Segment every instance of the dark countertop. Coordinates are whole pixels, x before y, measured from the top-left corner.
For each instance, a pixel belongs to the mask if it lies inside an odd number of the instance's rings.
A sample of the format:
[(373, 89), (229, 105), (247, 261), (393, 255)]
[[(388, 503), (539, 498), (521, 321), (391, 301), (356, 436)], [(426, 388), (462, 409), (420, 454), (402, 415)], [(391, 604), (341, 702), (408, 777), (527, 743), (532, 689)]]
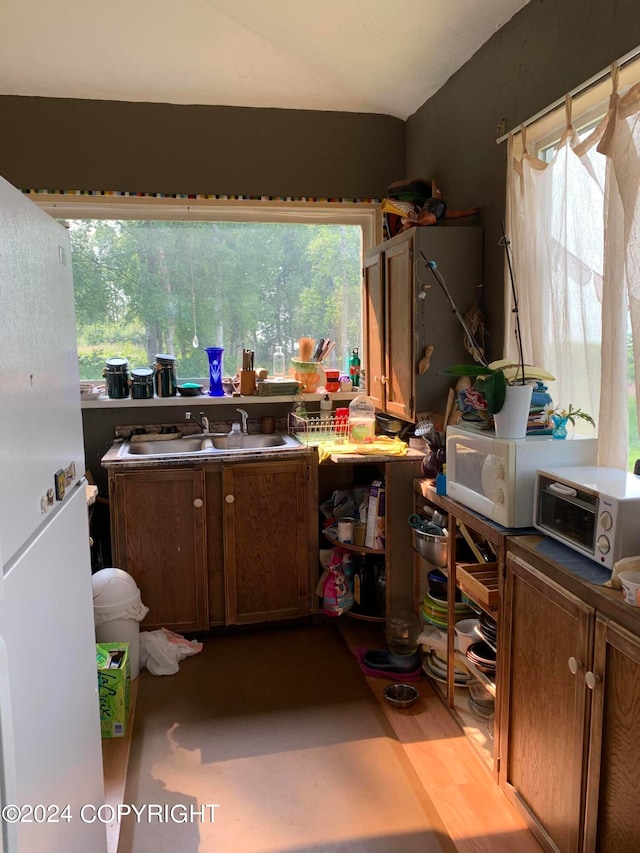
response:
[[(640, 637), (640, 608), (624, 602), (622, 590), (616, 590), (598, 583), (591, 582), (578, 572), (589, 574), (590, 564), (598, 565), (586, 557), (582, 557), (568, 547), (554, 543), (553, 555), (549, 554), (546, 546), (550, 540), (541, 534), (532, 536), (511, 536), (508, 541), (508, 553), (514, 554), (532, 565), (545, 576), (573, 594), (577, 597), (634, 634)], [(582, 560), (586, 561), (584, 568), (579, 564)]]

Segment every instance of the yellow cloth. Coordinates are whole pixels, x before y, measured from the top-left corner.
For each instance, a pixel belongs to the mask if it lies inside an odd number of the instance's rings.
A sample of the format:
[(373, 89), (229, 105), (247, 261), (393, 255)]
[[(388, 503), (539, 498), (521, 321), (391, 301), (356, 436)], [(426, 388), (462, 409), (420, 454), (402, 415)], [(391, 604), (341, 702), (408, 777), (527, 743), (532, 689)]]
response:
[(318, 444), (319, 461), (323, 462), (333, 454), (353, 454), (403, 456), (407, 454), (408, 444), (397, 437), (377, 436), (373, 442), (364, 444), (342, 443), (335, 441), (323, 441)]

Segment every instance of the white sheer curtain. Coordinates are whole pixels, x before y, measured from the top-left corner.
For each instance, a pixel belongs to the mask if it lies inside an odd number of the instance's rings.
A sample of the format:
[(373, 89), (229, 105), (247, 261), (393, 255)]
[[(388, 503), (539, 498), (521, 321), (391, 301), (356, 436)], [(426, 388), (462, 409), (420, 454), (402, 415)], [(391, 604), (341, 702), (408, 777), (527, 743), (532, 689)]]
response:
[[(636, 363), (640, 357), (640, 216), (638, 192), (640, 184), (640, 85), (621, 98), (613, 95), (607, 116), (586, 139), (580, 141), (571, 123), (571, 103), (567, 98), (567, 128), (550, 163), (542, 161), (527, 150), (526, 129), (522, 128), (523, 157), (514, 156), (514, 138), (509, 138), (507, 185), (507, 236), (511, 240), (512, 262), (515, 273), (525, 361), (549, 370), (558, 380), (549, 387), (555, 405), (579, 408), (593, 415), (598, 425), (599, 464), (626, 469), (628, 437), (627, 338), (627, 308), (631, 310)], [(510, 282), (507, 277), (505, 356), (517, 360)], [(578, 420), (575, 431), (593, 435), (593, 428)], [(612, 76), (615, 91), (618, 77)]]

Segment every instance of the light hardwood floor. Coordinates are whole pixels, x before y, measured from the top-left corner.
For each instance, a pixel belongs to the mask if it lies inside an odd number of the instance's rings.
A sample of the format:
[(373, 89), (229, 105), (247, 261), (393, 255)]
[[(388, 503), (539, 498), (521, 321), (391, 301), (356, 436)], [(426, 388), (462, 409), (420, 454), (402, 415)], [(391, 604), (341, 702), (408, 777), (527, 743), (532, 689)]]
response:
[[(388, 680), (363, 675), (377, 699), (424, 788), (434, 805), (459, 853), (539, 853), (542, 849), (521, 818), (494, 782), (487, 767), (476, 753), (459, 726), (424, 676), (417, 684), (421, 699), (412, 709), (401, 711), (392, 708), (384, 699), (383, 692)], [(345, 617), (340, 624), (341, 634), (352, 651), (359, 646), (369, 648), (386, 648), (381, 627)]]

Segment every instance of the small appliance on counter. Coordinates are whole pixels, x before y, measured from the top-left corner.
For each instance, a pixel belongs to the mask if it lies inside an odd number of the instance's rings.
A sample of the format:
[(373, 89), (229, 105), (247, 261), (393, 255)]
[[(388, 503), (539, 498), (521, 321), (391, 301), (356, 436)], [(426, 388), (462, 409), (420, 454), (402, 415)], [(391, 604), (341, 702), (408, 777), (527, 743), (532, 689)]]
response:
[(618, 469), (594, 466), (547, 468), (537, 472), (535, 491), (535, 528), (611, 570), (615, 562), (622, 558), (640, 554), (640, 477)]
[(597, 439), (575, 436), (561, 440), (548, 436), (528, 436), (523, 439), (500, 439), (491, 433), (457, 427), (448, 427), (446, 442), (447, 478), (447, 495), (500, 525), (509, 528), (532, 527), (534, 519), (534, 488), (538, 469), (559, 465), (596, 465)]

